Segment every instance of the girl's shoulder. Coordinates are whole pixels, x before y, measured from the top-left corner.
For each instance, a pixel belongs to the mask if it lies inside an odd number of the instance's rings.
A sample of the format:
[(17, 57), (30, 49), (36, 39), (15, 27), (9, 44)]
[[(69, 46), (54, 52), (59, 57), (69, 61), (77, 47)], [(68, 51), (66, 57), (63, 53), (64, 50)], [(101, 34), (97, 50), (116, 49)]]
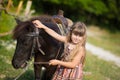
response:
[(82, 47), (79, 47), (78, 53), (84, 55), (85, 53), (85, 48), (81, 46)]
[(71, 43), (67, 42), (63, 45), (66, 47), (70, 45), (70, 44)]

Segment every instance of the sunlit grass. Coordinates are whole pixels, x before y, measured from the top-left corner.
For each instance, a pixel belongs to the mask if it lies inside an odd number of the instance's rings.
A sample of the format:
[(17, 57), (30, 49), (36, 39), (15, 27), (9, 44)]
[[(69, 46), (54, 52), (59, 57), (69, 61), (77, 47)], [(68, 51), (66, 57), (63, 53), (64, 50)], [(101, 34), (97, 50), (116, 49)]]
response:
[[(7, 50), (4, 46), (0, 45), (0, 80), (13, 80), (23, 72), (23, 70), (21, 69), (17, 69), (17, 70), (13, 68), (13, 67), (11, 63), (14, 51), (14, 49)], [(34, 80), (34, 74), (33, 69), (33, 65), (31, 65), (25, 73), (21, 75), (19, 79), (17, 80)]]
[(84, 70), (85, 72), (89, 72), (91, 74), (86, 75), (88, 74), (85, 74), (84, 79), (85, 80), (119, 80), (120, 78), (119, 73), (120, 75), (120, 67), (115, 66), (112, 62), (108, 62), (100, 59), (98, 57), (91, 55), (88, 51), (87, 53), (86, 62)]
[[(84, 79), (82, 80), (119, 80), (120, 68), (119, 68), (116, 66), (111, 62), (107, 62), (103, 60), (99, 59), (95, 56), (91, 55), (88, 51), (87, 54), (85, 66), (84, 71), (89, 73), (90, 71), (90, 74), (85, 74)], [(17, 70), (16, 70), (12, 67), (11, 62), (14, 51), (14, 49), (8, 50), (4, 47), (2, 46), (0, 46), (0, 66), (1, 64), (0, 69), (0, 80), (12, 80), (22, 72), (22, 70), (21, 69)], [(20, 77), (18, 80), (34, 80), (34, 77), (33, 66), (32, 64), (30, 69), (29, 69), (21, 76)]]
[[(120, 78), (119, 73), (120, 75), (120, 68), (116, 66), (111, 62), (108, 62), (98, 58), (99, 57), (94, 56), (89, 52), (87, 52), (86, 60), (84, 70), (84, 72), (86, 72), (84, 76), (84, 79), (82, 80), (119, 80)], [(0, 46), (0, 54), (1, 52), (0, 57), (0, 80), (12, 80), (19, 75), (20, 75), (20, 74), (22, 71), (22, 69), (19, 69), (17, 70), (12, 67), (11, 62), (14, 51), (14, 49), (7, 50), (4, 46)], [(24, 74), (20, 76), (21, 77), (17, 80), (34, 80), (34, 76), (33, 65), (33, 63)], [(91, 74), (86, 74), (89, 73)]]
[(91, 43), (92, 44), (97, 45), (95, 46), (101, 47), (106, 50), (108, 50), (115, 54), (116, 55), (120, 56), (120, 40), (119, 42), (120, 38), (120, 32), (112, 33), (109, 32), (105, 30), (103, 30), (97, 27), (95, 27), (91, 26), (93, 27), (88, 27), (88, 36), (87, 41)]

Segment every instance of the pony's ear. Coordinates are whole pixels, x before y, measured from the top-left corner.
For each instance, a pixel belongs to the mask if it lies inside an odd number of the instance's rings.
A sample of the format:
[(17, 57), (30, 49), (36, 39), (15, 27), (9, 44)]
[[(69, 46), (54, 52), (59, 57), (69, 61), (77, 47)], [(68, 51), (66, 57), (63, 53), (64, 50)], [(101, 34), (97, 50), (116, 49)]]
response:
[(19, 24), (23, 22), (19, 19), (17, 18), (16, 18), (15, 19), (16, 23)]

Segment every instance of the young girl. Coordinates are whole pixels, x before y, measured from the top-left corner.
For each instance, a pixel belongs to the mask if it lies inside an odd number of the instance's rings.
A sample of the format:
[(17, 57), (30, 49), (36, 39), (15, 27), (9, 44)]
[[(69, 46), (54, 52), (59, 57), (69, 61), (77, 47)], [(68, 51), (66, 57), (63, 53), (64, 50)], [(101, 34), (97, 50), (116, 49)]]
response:
[(42, 24), (40, 21), (36, 20), (32, 22), (34, 23), (36, 27), (41, 28), (42, 28), (51, 36), (60, 41), (65, 43), (65, 47), (64, 52), (62, 56), (62, 60), (58, 60), (54, 59), (49, 61), (49, 65), (58, 65), (58, 66), (54, 75), (53, 76), (52, 80), (82, 80), (83, 72), (83, 70), (82, 72), (85, 56), (85, 50), (86, 34), (86, 28), (85, 24), (81, 22), (77, 22), (72, 26), (70, 31), (68, 35), (66, 36), (62, 36), (56, 33), (56, 32)]

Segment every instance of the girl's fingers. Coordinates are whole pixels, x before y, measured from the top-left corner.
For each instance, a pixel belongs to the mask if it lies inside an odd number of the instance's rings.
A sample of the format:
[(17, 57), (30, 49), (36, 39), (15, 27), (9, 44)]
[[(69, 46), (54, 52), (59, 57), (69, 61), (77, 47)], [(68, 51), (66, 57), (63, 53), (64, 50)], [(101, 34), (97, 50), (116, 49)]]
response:
[(36, 26), (38, 26), (38, 24), (36, 23), (32, 23)]
[(51, 65), (50, 61), (49, 64), (50, 65)]
[(53, 60), (50, 60), (49, 63), (49, 65), (53, 65)]

